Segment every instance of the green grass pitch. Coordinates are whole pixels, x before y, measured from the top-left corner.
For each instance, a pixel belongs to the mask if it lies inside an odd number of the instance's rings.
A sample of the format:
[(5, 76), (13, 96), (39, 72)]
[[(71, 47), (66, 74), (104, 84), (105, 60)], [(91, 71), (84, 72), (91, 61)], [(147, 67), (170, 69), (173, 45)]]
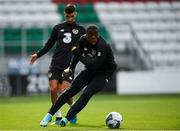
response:
[[(39, 123), (46, 113), (51, 105), (49, 96), (41, 96), (7, 97), (0, 97), (0, 130), (75, 130), (113, 130), (108, 128), (105, 124), (105, 118), (108, 113), (112, 111), (116, 111), (121, 113), (123, 117), (123, 123), (119, 130), (157, 130), (161, 129), (162, 130), (166, 129), (173, 130), (180, 130), (180, 94), (172, 95), (150, 95), (144, 96), (146, 95), (138, 96), (120, 96), (113, 94), (100, 94), (93, 97), (88, 104), (78, 115), (78, 123), (75, 125), (68, 124), (66, 127), (62, 127), (55, 125), (48, 125), (48, 127), (40, 127)], [(62, 107), (63, 116), (67, 111), (68, 107), (67, 104)], [(78, 97), (75, 97), (76, 100)]]

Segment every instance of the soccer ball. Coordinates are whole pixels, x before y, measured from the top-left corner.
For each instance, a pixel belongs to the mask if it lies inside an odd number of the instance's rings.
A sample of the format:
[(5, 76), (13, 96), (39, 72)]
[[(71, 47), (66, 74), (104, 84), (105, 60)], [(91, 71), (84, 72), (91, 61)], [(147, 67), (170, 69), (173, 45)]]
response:
[(105, 122), (108, 127), (112, 129), (117, 128), (119, 128), (121, 126), (123, 119), (122, 120), (122, 115), (120, 113), (116, 112), (110, 112), (106, 117)]

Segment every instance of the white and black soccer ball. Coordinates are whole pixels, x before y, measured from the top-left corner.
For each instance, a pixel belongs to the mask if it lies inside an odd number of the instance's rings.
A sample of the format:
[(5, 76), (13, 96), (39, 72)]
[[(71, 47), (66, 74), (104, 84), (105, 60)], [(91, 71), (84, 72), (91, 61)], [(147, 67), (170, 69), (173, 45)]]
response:
[(117, 112), (110, 112), (106, 117), (105, 122), (108, 127), (112, 129), (117, 128), (119, 128), (122, 124), (123, 119), (121, 114)]

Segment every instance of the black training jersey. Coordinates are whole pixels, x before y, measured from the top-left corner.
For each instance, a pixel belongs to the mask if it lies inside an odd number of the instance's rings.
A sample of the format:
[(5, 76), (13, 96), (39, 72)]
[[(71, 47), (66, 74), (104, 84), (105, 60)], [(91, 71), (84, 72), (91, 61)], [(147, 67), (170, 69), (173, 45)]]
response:
[(38, 58), (40, 57), (49, 51), (53, 46), (56, 43), (55, 51), (54, 52), (51, 63), (50, 68), (57, 68), (63, 70), (67, 68), (70, 62), (72, 55), (71, 49), (73, 46), (77, 46), (79, 38), (84, 34), (85, 34), (85, 30), (84, 27), (83, 27), (78, 24), (74, 22), (73, 24), (68, 24), (66, 21), (55, 26), (54, 27), (51, 33), (49, 40), (45, 43), (44, 47), (37, 52), (37, 56)]
[[(112, 75), (112, 74), (115, 70), (117, 66), (117, 65), (114, 60), (114, 58), (111, 47), (106, 42), (102, 37), (99, 37), (98, 42), (94, 45), (90, 44), (87, 40), (86, 35), (84, 35), (80, 38), (79, 45), (79, 49), (81, 53), (81, 55), (79, 59), (86, 67), (88, 70), (92, 70), (92, 72), (100, 72), (105, 74)], [(73, 61), (72, 59), (71, 65), (70, 63), (70, 67), (73, 71), (73, 69), (77, 63), (77, 60), (75, 56)]]

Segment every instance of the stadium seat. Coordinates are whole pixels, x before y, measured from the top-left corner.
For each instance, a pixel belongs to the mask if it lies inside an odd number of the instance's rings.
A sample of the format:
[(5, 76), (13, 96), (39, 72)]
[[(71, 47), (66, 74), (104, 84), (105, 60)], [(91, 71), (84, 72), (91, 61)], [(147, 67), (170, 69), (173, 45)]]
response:
[(164, 2), (166, 1), (162, 2), (164, 1), (160, 2), (159, 2), (158, 6), (160, 7), (158, 7), (160, 11), (168, 11), (166, 10), (170, 11), (172, 9), (171, 4), (170, 2)]
[(145, 9), (148, 11), (152, 11), (153, 10), (154, 11), (159, 9), (158, 3), (154, 2), (150, 2), (150, 1), (145, 4)]
[(99, 31), (99, 32), (101, 35), (102, 36), (107, 40), (111, 39), (109, 37), (109, 36), (108, 32), (104, 26), (100, 26)]
[(145, 11), (146, 9), (145, 4), (142, 2), (136, 2), (131, 4), (133, 4), (133, 10), (136, 11)]
[(36, 40), (34, 41), (39, 40), (37, 41), (43, 40), (43, 29), (39, 28), (30, 28), (26, 30), (26, 35), (27, 41), (31, 41)]
[(38, 50), (42, 47), (43, 43), (43, 38), (44, 40), (43, 35), (43, 29), (41, 28), (30, 28), (26, 30), (26, 35), (27, 47), (27, 51), (32, 53), (33, 52), (37, 51)]
[[(3, 2), (0, 4), (0, 20), (3, 22), (0, 22), (0, 26), (2, 27), (11, 26), (16, 27), (20, 27), (24, 26), (27, 27), (32, 26), (30, 27), (37, 26), (42, 26), (46, 27), (47, 26), (51, 26), (58, 22), (61, 21), (61, 16), (58, 14), (57, 13), (58, 9), (56, 4), (53, 3), (49, 0), (18, 0), (16, 1), (12, 0), (8, 0)], [(47, 17), (46, 18), (47, 14), (50, 19), (46, 19)]]
[(8, 23), (8, 17), (4, 14), (0, 14), (0, 27), (2, 28), (7, 26), (8, 25), (7, 21)]
[[(155, 64), (155, 68), (159, 66), (163, 66), (165, 63), (167, 67), (171, 62), (176, 64), (173, 53), (175, 54), (179, 51), (179, 47), (177, 43), (180, 39), (179, 30), (180, 32), (180, 27), (178, 23), (180, 19), (179, 10), (180, 12), (180, 2), (158, 1), (159, 2), (151, 1), (141, 2), (137, 1), (135, 2), (125, 1), (122, 2), (118, 2), (102, 3), (100, 2), (95, 4), (95, 9), (98, 13), (100, 20), (105, 26), (110, 33), (112, 40), (115, 44), (114, 48), (118, 48), (122, 45), (118, 43), (128, 44), (131, 39), (137, 39), (139, 43), (148, 54), (149, 55), (154, 55), (151, 59)], [(152, 54), (155, 52), (160, 53), (159, 55)], [(131, 35), (133, 31), (133, 36)], [(168, 60), (168, 58), (171, 59), (172, 60)], [(171, 64), (171, 68), (172, 66), (174, 64)], [(118, 21), (118, 24), (115, 22)], [(166, 56), (166, 58), (162, 57)]]
[(11, 28), (5, 28), (4, 30), (4, 34), (5, 48), (5, 52), (7, 53), (11, 53), (9, 54), (14, 53), (22, 52), (21, 51), (21, 42), (22, 38), (21, 36), (22, 30), (19, 28), (13, 28), (15, 29)]
[[(125, 50), (127, 46), (132, 39), (138, 41), (140, 46), (147, 52), (149, 56), (154, 55), (152, 58), (152, 62), (154, 62), (155, 68), (160, 66), (164, 67), (168, 65), (172, 67), (177, 64), (179, 60), (175, 57), (178, 53), (180, 49), (179, 45), (180, 37), (179, 33), (180, 29), (180, 23), (179, 25), (180, 17), (180, 2), (172, 1), (138, 1), (134, 0), (122, 1), (112, 0), (114, 1), (105, 0), (107, 1), (99, 0), (101, 1), (93, 0), (77, 0), (76, 3), (78, 14), (77, 18), (77, 22), (86, 25), (90, 23), (96, 23), (100, 28), (100, 33), (104, 38), (108, 40), (112, 39), (112, 42), (119, 51)], [(28, 52), (30, 52), (34, 49), (38, 49), (42, 46), (45, 36), (50, 33), (44, 28), (51, 27), (58, 22), (64, 20), (64, 7), (67, 2), (73, 2), (75, 1), (55, 0), (53, 4), (50, 0), (0, 0), (0, 27), (4, 28), (9, 26), (9, 30), (11, 29), (14, 31), (8, 31), (5, 29), (5, 43), (7, 43), (7, 46), (12, 45), (21, 45), (25, 39), (25, 44), (27, 47)], [(21, 26), (23, 30), (18, 31)], [(166, 56), (166, 58), (162, 58), (162, 56)], [(154, 54), (159, 53), (158, 56)], [(16, 32), (13, 36), (13, 32)]]
[(105, 11), (107, 8), (107, 3), (101, 2), (99, 2), (94, 5), (95, 9), (96, 10), (98, 11), (96, 12), (100, 11), (101, 13)]
[(173, 12), (174, 11), (179, 11), (180, 9), (180, 2), (176, 1), (174, 3), (173, 1), (171, 5), (172, 5)]
[(111, 2), (108, 4), (108, 8), (106, 8), (104, 9), (111, 12), (112, 11), (115, 12), (113, 11), (118, 11), (120, 9), (120, 5), (119, 2)]
[(21, 36), (21, 29), (19, 28), (13, 28), (15, 29), (9, 28), (5, 28), (4, 33), (5, 33), (4, 37), (5, 41), (20, 41), (22, 39)]
[(94, 9), (93, 4), (78, 4), (76, 5), (77, 11), (78, 13), (82, 13), (80, 12), (87, 13), (94, 12)]

